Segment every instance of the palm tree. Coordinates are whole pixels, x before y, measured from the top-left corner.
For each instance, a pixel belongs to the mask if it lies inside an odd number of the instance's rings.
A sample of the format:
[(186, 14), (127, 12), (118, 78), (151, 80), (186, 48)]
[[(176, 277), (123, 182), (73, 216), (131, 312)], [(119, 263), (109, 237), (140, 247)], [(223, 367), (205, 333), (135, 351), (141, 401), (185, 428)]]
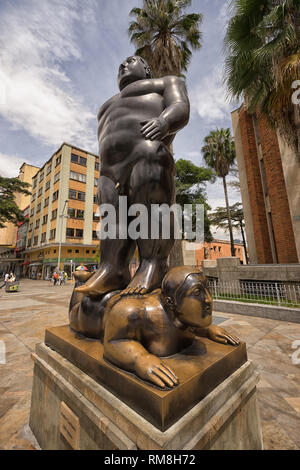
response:
[[(244, 250), (245, 254), (246, 264), (248, 264), (248, 258), (247, 249), (244, 230), (245, 226), (244, 219), (244, 214), (243, 209), (241, 203), (238, 202), (229, 207), (230, 211), (232, 226), (235, 230), (240, 230), (243, 242)], [(209, 214), (209, 220), (211, 224), (225, 231), (228, 231), (228, 216), (226, 207), (216, 207), (213, 212)]]
[[(151, 68), (153, 76), (158, 78), (167, 75), (173, 75), (182, 76), (182, 72), (186, 71), (192, 55), (191, 49), (196, 50), (201, 48), (201, 33), (199, 28), (202, 22), (203, 16), (199, 13), (184, 14), (185, 9), (191, 5), (191, 0), (143, 0), (143, 8), (133, 8), (129, 14), (136, 19), (131, 22), (128, 30), (131, 41), (137, 48), (136, 53), (145, 59)], [(176, 239), (170, 255), (170, 267), (177, 265), (183, 264), (183, 257), (181, 241)], [(173, 148), (169, 149), (173, 154)]]
[(137, 47), (136, 54), (142, 56), (148, 63), (152, 70), (153, 76), (160, 77), (167, 75), (181, 75), (181, 71), (186, 71), (192, 55), (191, 49), (199, 49), (201, 46), (201, 34), (199, 27), (203, 18), (201, 14), (184, 14), (184, 10), (191, 5), (191, 0), (144, 0), (143, 4), (143, 8), (133, 8), (129, 14), (135, 17), (135, 21), (130, 21), (129, 32), (132, 43)]
[(236, 99), (244, 94), (249, 112), (257, 111), (266, 117), (271, 125), (277, 129), (289, 145), (293, 147), (300, 157), (300, 106), (292, 102), (293, 82), (299, 78), (300, 70), (300, 15), (299, 0), (233, 0), (234, 13), (229, 22), (224, 42), (225, 48), (225, 81), (229, 94)]
[(202, 151), (206, 164), (211, 168), (215, 170), (217, 176), (222, 177), (227, 212), (228, 226), (230, 236), (231, 248), (231, 252), (232, 256), (235, 256), (235, 251), (233, 237), (229, 202), (228, 195), (226, 178), (234, 161), (236, 156), (234, 142), (229, 128), (223, 129), (224, 128), (209, 132), (211, 133), (205, 137), (204, 141), (205, 145), (202, 147)]

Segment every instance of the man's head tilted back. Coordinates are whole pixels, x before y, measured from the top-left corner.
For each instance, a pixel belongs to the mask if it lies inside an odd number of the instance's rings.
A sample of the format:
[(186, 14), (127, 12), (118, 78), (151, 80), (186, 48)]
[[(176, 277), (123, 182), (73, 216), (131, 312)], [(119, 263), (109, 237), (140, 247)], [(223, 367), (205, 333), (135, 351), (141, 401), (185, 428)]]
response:
[(142, 57), (138, 56), (130, 56), (123, 61), (119, 68), (118, 77), (118, 81), (120, 92), (124, 88), (129, 84), (142, 79), (152, 78), (151, 69), (147, 63)]

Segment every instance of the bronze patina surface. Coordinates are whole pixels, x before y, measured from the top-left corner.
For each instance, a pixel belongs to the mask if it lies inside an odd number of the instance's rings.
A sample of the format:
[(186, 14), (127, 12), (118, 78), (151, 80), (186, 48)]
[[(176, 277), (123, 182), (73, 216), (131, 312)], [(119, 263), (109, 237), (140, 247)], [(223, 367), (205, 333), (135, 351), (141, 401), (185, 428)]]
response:
[(242, 342), (237, 346), (213, 342), (207, 338), (196, 338), (193, 344), (183, 351), (170, 357), (164, 358), (164, 363), (175, 371), (180, 383), (175, 387), (162, 389), (144, 381), (110, 363), (103, 358), (103, 344), (98, 340), (85, 339), (82, 335), (76, 334), (67, 326), (46, 329), (45, 343), (94, 379), (142, 416), (163, 432), (167, 429), (242, 365), (247, 361), (246, 345)]

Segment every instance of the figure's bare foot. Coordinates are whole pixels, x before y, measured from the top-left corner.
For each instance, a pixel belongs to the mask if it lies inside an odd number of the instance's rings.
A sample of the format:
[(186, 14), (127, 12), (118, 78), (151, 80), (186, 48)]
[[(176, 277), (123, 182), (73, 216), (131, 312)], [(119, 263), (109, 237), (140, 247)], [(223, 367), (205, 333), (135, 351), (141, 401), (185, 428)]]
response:
[(147, 293), (152, 291), (157, 288), (160, 288), (162, 280), (165, 275), (167, 271), (167, 266), (165, 262), (161, 262), (158, 260), (148, 261), (150, 260), (142, 260), (142, 261), (137, 271), (131, 281), (125, 289), (121, 292), (120, 296), (131, 295), (143, 295)]
[(110, 292), (114, 290), (119, 290), (124, 288), (128, 283), (130, 279), (129, 271), (122, 273), (107, 265), (103, 267), (96, 271), (90, 279), (83, 285), (75, 289), (75, 291), (91, 297), (97, 297), (103, 294)]

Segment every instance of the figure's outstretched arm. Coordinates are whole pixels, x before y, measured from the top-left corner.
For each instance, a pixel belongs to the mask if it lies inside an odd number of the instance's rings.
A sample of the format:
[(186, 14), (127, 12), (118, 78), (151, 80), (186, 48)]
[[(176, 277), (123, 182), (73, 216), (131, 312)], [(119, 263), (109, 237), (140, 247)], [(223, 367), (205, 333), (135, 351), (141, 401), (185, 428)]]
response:
[(149, 381), (163, 389), (165, 386), (172, 387), (178, 384), (178, 379), (172, 370), (165, 365), (158, 357), (148, 352), (137, 339), (138, 334), (135, 334), (135, 327), (130, 324), (131, 320), (129, 316), (123, 315), (119, 315), (120, 311), (112, 309), (107, 318), (105, 326), (104, 343), (104, 357), (121, 368), (134, 373), (142, 379)]
[(181, 78), (174, 76), (168, 76), (156, 81), (162, 86), (162, 96), (163, 94), (165, 108), (159, 117), (143, 122), (142, 125), (141, 132), (146, 139), (153, 140), (161, 140), (170, 135), (174, 134), (181, 129), (188, 123), (190, 110), (189, 101), (185, 84)]

